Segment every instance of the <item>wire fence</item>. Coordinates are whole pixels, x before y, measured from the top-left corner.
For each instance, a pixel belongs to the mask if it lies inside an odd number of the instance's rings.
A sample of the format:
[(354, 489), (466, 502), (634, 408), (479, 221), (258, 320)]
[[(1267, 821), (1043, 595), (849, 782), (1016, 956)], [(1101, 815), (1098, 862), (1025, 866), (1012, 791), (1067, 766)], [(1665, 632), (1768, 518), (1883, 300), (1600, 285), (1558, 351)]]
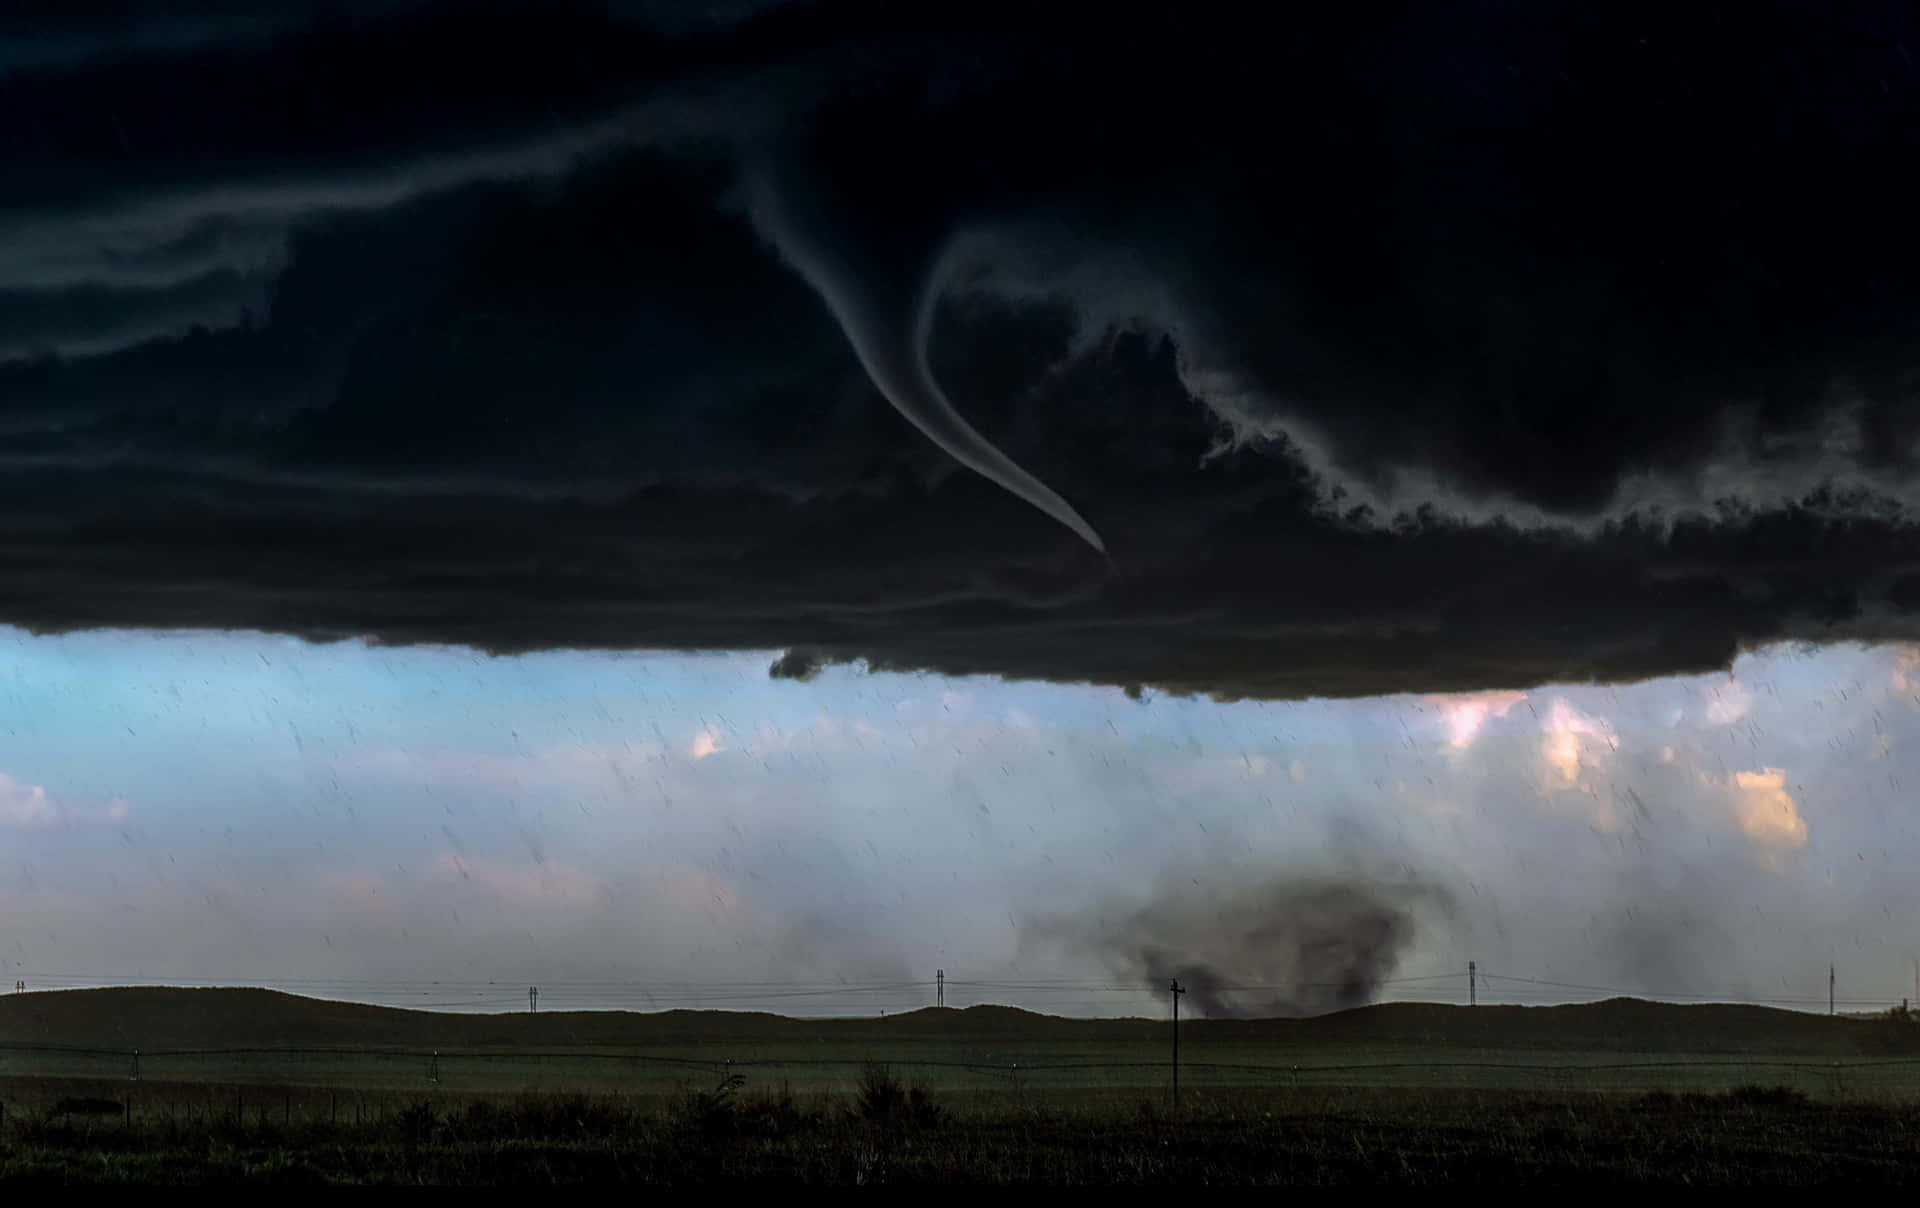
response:
[[(369, 1048), (187, 1048), (154, 1051), (0, 1044), (0, 1080), (18, 1100), (31, 1085), (83, 1084), (195, 1100), (194, 1086), (271, 1087), (288, 1092), (348, 1088), (372, 1092), (507, 1094), (526, 1091), (651, 1094), (708, 1088), (735, 1074), (752, 1086), (828, 1093), (851, 1091), (869, 1065), (882, 1064), (904, 1079), (936, 1089), (1019, 1093), (1148, 1089), (1166, 1086), (1172, 1075), (1171, 1060), (1137, 1052), (1086, 1059), (1049, 1059), (1042, 1047), (1019, 1059), (937, 1055), (898, 1046), (818, 1056), (787, 1054), (736, 1057), (632, 1051)], [(1180, 1085), (1189, 1089), (1425, 1088), (1591, 1092), (1711, 1092), (1749, 1085), (1784, 1086), (1818, 1097), (1920, 1099), (1920, 1056), (1813, 1058), (1762, 1055), (1618, 1060), (1599, 1055), (1476, 1060), (1232, 1061), (1199, 1056), (1179, 1061)]]

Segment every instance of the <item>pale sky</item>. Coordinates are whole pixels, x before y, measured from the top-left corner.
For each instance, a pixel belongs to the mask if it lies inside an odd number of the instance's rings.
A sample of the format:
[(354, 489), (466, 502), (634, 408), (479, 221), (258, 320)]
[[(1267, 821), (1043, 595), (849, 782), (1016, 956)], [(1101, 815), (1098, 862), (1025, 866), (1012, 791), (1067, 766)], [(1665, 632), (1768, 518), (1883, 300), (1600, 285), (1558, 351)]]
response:
[[(1444, 697), (1230, 704), (1077, 686), (829, 669), (805, 684), (766, 675), (775, 652), (719, 655), (560, 653), (492, 659), (466, 650), (323, 645), (255, 634), (97, 632), (50, 638), (0, 630), (0, 974), (35, 988), (142, 981), (263, 985), (366, 1001), (487, 1009), (524, 1008), (527, 985), (541, 985), (541, 1008), (706, 1005), (811, 1013), (872, 1013), (931, 1003), (935, 969), (947, 971), (949, 1004), (991, 1000), (1074, 1014), (1163, 1011), (1137, 970), (1059, 931), (1123, 932), (1150, 901), (1192, 920), (1154, 942), (1212, 951), (1230, 903), (1313, 883), (1387, 887), (1411, 928), (1378, 996), (1464, 1002), (1469, 959), (1484, 971), (1482, 1001), (1543, 1002), (1624, 994), (1769, 1000), (1824, 1011), (1828, 962), (1836, 965), (1842, 1010), (1910, 996), (1920, 944), (1920, 841), (1910, 791), (1920, 779), (1920, 652), (1890, 647), (1773, 648), (1740, 659), (1732, 674)], [(1277, 976), (1263, 958), (1227, 977)]]

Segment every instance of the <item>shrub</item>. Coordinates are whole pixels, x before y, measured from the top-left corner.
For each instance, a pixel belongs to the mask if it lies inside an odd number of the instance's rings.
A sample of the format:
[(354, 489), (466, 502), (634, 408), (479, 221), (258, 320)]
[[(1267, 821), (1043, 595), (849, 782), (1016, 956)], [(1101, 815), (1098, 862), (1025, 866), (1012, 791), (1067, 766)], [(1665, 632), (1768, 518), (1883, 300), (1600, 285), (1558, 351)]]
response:
[(406, 1140), (417, 1142), (425, 1141), (431, 1138), (439, 1121), (437, 1113), (430, 1102), (421, 1100), (395, 1114), (390, 1121), (391, 1128)]
[(481, 1100), (468, 1105), (463, 1113), (448, 1116), (443, 1127), (467, 1139), (497, 1139), (502, 1138), (553, 1139), (608, 1135), (632, 1130), (633, 1114), (617, 1102), (576, 1093), (564, 1094), (524, 1093), (504, 1105)]
[(907, 1126), (930, 1127), (940, 1122), (943, 1114), (928, 1090), (918, 1085), (909, 1088), (884, 1064), (868, 1064), (863, 1071), (856, 1096), (856, 1111), (860, 1118), (870, 1124), (882, 1126)]
[(789, 1088), (783, 1086), (779, 1093), (745, 1101), (740, 1106), (739, 1128), (745, 1133), (766, 1138), (786, 1137), (802, 1130), (817, 1128), (822, 1122), (821, 1112), (801, 1107)]
[(1751, 1107), (1796, 1108), (1810, 1106), (1812, 1101), (1807, 1094), (1797, 1089), (1783, 1085), (1769, 1086), (1751, 1084), (1732, 1089), (1723, 1096), (1727, 1103)]
[(731, 1135), (739, 1130), (740, 1112), (736, 1096), (746, 1080), (739, 1073), (729, 1073), (710, 1091), (688, 1091), (683, 1098), (678, 1115), (682, 1126), (706, 1138)]
[(1748, 1084), (1720, 1092), (1692, 1091), (1677, 1093), (1667, 1090), (1654, 1090), (1637, 1096), (1636, 1102), (1644, 1110), (1681, 1110), (1693, 1112), (1731, 1107), (1764, 1108), (1798, 1108), (1812, 1105), (1813, 1100), (1800, 1090), (1784, 1085), (1766, 1086), (1758, 1084)]

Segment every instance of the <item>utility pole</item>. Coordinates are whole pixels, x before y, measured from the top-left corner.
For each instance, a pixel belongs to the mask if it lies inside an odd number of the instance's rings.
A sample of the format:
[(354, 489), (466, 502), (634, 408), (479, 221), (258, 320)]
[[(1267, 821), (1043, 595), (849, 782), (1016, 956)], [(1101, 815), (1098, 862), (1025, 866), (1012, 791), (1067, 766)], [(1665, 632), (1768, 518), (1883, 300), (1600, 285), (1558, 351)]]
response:
[(1178, 1109), (1178, 1073), (1179, 1069), (1178, 1034), (1178, 1006), (1179, 996), (1185, 993), (1185, 989), (1178, 984), (1177, 979), (1170, 979), (1170, 994), (1172, 1002), (1172, 1094), (1174, 1109)]
[(530, 987), (528, 992), (529, 996), (529, 1007), (530, 1013), (537, 1013), (538, 991), (537, 987)]
[(937, 999), (936, 1003), (937, 1007), (944, 1007), (944, 969), (939, 969), (936, 973), (936, 987)]
[(1477, 964), (1473, 961), (1469, 961), (1469, 978), (1470, 1006), (1477, 1006)]
[(1830, 963), (1829, 980), (1829, 1013), (1831, 1017), (1835, 1014), (1835, 972), (1834, 965)]

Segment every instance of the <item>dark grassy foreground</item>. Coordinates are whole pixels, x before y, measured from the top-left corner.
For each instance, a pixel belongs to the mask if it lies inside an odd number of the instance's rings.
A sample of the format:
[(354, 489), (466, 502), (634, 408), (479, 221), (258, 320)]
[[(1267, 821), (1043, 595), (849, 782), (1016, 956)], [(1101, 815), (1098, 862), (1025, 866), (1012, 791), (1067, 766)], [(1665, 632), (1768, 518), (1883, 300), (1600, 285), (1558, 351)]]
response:
[(849, 1097), (744, 1092), (736, 1083), (660, 1101), (528, 1096), (504, 1102), (415, 1100), (374, 1123), (281, 1123), (271, 1118), (125, 1121), (86, 1115), (81, 1102), (10, 1115), (0, 1135), (0, 1182), (552, 1184), (584, 1181), (818, 1184), (1237, 1184), (1554, 1182), (1727, 1184), (1908, 1183), (1920, 1180), (1920, 1105), (1818, 1103), (1793, 1092), (1755, 1088), (1714, 1095), (1558, 1095), (1481, 1091), (1253, 1091), (1190, 1096), (1177, 1115), (1158, 1097), (1097, 1096), (940, 1101), (876, 1071)]
[(1831, 1018), (1732, 1005), (1675, 1006), (1630, 1000), (1541, 1008), (1391, 1004), (1300, 1020), (1199, 1021), (1181, 1026), (1183, 1110), (1169, 1111), (1167, 1024), (1149, 1020), (1068, 1020), (999, 1007), (917, 1011), (887, 1018), (810, 1020), (710, 1011), (454, 1015), (325, 1002), (263, 991), (119, 989), (0, 997), (0, 1182), (546, 1184), (584, 1181), (819, 1184), (1433, 1184), (1499, 1182), (1920, 1183), (1920, 1020)]

